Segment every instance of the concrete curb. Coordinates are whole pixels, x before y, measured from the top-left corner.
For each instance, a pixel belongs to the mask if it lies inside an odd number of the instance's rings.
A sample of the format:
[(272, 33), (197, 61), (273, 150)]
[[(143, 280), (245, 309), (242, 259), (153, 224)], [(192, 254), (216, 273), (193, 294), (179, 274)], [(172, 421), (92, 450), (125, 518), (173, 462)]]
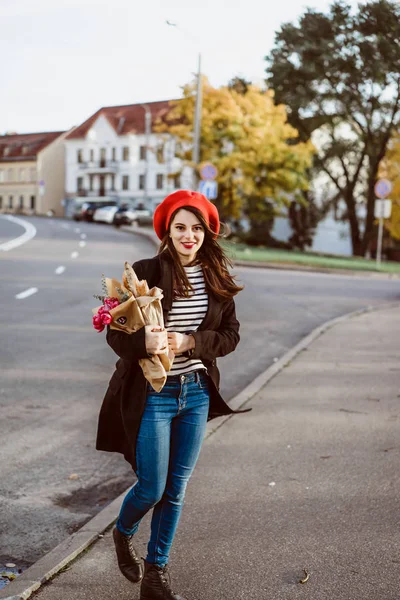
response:
[[(259, 268), (292, 271), (299, 271), (303, 272), (345, 275), (352, 277), (366, 278), (382, 280), (400, 279), (400, 274), (392, 273), (384, 273), (369, 271), (322, 267), (313, 267), (306, 265), (291, 263), (265, 262), (237, 260), (232, 260), (234, 266), (243, 267)], [(152, 230), (142, 229), (140, 227), (128, 226), (121, 226), (121, 230), (146, 237), (150, 241), (158, 248), (159, 241)]]
[[(127, 492), (125, 491), (78, 531), (62, 542), (55, 548), (26, 570), (0, 592), (0, 600), (26, 600), (43, 585), (91, 546), (116, 521), (122, 500)], [(232, 399), (228, 404), (235, 410), (241, 408), (251, 400), (271, 379), (277, 375), (302, 351), (309, 347), (313, 342), (327, 331), (336, 325), (366, 313), (400, 308), (400, 303), (388, 303), (387, 305), (375, 307), (367, 307), (328, 321), (316, 328), (291, 349), (284, 354), (279, 360), (254, 379), (249, 385)], [(209, 422), (207, 426), (205, 441), (234, 415), (229, 415)]]

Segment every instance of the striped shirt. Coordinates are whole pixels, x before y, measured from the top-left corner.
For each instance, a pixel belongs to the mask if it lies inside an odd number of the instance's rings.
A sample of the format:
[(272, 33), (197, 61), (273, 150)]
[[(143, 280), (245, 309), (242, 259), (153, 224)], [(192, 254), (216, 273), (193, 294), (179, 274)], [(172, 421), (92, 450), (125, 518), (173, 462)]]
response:
[[(190, 331), (197, 331), (205, 316), (208, 308), (208, 295), (206, 291), (204, 276), (201, 266), (197, 265), (198, 266), (184, 267), (188, 280), (193, 288), (188, 297), (178, 298), (174, 299), (168, 318), (166, 326), (167, 331), (183, 333)], [(206, 368), (199, 359), (192, 359), (181, 354), (175, 356), (172, 367), (168, 374), (170, 376), (186, 373), (199, 369)]]

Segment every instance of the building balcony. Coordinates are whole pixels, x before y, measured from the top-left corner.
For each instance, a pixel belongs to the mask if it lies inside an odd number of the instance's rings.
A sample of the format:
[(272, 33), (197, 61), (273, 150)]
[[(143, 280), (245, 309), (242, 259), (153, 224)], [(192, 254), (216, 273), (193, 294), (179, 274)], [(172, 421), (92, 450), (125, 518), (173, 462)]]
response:
[(109, 190), (101, 189), (95, 190), (79, 189), (76, 193), (76, 197), (83, 198), (97, 199), (101, 199), (118, 200), (118, 193), (114, 190)]
[(119, 164), (117, 161), (109, 160), (101, 160), (97, 161), (91, 161), (78, 163), (78, 166), (81, 171), (87, 174), (105, 174), (109, 173), (114, 174), (118, 172), (119, 168)]

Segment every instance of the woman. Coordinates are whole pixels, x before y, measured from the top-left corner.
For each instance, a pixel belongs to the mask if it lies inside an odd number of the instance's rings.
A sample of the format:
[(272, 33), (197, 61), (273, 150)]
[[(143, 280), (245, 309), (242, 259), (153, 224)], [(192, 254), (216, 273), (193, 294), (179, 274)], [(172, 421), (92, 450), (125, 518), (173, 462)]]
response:
[[(219, 395), (219, 372), (216, 365), (216, 358), (232, 352), (239, 342), (239, 324), (236, 318), (233, 298), (242, 288), (236, 285), (228, 270), (229, 263), (216, 239), (220, 228), (218, 212), (215, 206), (199, 193), (181, 190), (166, 197), (154, 213), (154, 229), (161, 242), (159, 253), (155, 258), (138, 261), (133, 267), (139, 279), (146, 279), (150, 287), (156, 285), (163, 290), (164, 331), (154, 331), (150, 325), (131, 335), (109, 328), (107, 342), (120, 358), (103, 402), (99, 422), (97, 449), (122, 452), (137, 474), (137, 482), (124, 499), (113, 534), (120, 571), (132, 582), (141, 582), (141, 600), (185, 600), (172, 592), (167, 575), (168, 558), (181, 513), (186, 486), (198, 459), (208, 419), (234, 413)], [(165, 351), (167, 345), (176, 355), (163, 390), (159, 394), (147, 383), (137, 360)], [(132, 540), (143, 517), (152, 507), (151, 532), (144, 568)]]

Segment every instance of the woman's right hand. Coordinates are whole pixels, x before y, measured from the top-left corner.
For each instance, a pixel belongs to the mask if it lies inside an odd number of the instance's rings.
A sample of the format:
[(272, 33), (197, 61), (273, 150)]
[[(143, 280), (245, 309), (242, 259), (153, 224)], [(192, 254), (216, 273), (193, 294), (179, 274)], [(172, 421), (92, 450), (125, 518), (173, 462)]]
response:
[(152, 325), (145, 325), (145, 342), (146, 350), (149, 355), (162, 354), (167, 349), (168, 345), (167, 332), (165, 329), (163, 331), (160, 327)]

